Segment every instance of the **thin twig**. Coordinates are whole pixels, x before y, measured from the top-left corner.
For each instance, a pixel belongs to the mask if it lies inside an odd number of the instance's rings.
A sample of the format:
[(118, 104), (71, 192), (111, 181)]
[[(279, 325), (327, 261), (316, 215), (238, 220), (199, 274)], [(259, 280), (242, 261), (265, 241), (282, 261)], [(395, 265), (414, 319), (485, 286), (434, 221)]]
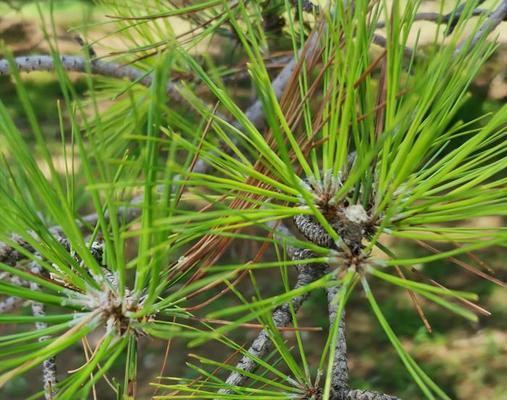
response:
[[(343, 393), (348, 391), (348, 376), (347, 351), (345, 333), (345, 312), (343, 312), (340, 320), (335, 348), (332, 370), (332, 379), (331, 383), (332, 393), (332, 397), (337, 399), (344, 395)], [(341, 286), (337, 285), (327, 289), (328, 311), (330, 328), (334, 324), (338, 307), (337, 298), (339, 297)]]
[[(0, 314), (7, 313), (11, 311), (21, 304), (25, 301), (21, 298), (13, 296), (9, 296), (0, 301)], [(20, 279), (18, 276), (12, 275), (6, 272), (0, 273), (0, 281), (4, 281), (18, 286), (22, 286), (29, 287), (30, 283), (26, 281)]]
[(9, 296), (0, 301), (0, 314), (7, 313), (13, 310), (14, 309), (23, 302), (23, 299), (13, 296)]
[[(6, 264), (10, 266), (15, 266), (17, 262), (25, 258), (24, 254), (17, 250), (13, 247), (3, 242), (0, 242), (0, 262)], [(19, 236), (13, 236), (12, 239), (15, 242), (21, 247), (32, 253), (35, 251), (32, 246), (31, 246)]]
[[(142, 196), (136, 196), (128, 206), (119, 207), (117, 211), (117, 219), (126, 223), (128, 223), (134, 220), (140, 215), (141, 211)], [(10, 266), (15, 266), (18, 262), (27, 258), (26, 254), (17, 250), (16, 251), (16, 246), (11, 246), (4, 242), (0, 242), (0, 262)], [(76, 221), (79, 227), (83, 229), (87, 226), (91, 226), (93, 228), (99, 220), (99, 213), (92, 213), (82, 217)], [(63, 234), (60, 226), (56, 225), (49, 228), (49, 232), (64, 246), (69, 247), (69, 243)], [(11, 240), (16, 243), (16, 245), (26, 250), (30, 253), (35, 253), (36, 251), (28, 242), (18, 235), (12, 235)], [(109, 214), (107, 211), (104, 215), (107, 222), (109, 219)]]
[[(372, 42), (376, 45), (385, 49), (387, 49), (388, 45), (387, 39), (383, 36), (378, 34), (374, 34), (372, 38)], [(404, 56), (409, 60), (413, 58), (414, 54), (414, 50), (406, 46), (404, 48)]]
[[(446, 34), (452, 33), (462, 15), (465, 8), (465, 3), (453, 11), (446, 14), (442, 14), (435, 12), (425, 12), (417, 13), (412, 20), (417, 21), (422, 21), (433, 22), (437, 24), (449, 24)], [(470, 16), (490, 15), (489, 11), (484, 9), (476, 8), (472, 11)], [(387, 25), (385, 21), (381, 21), (376, 24), (376, 28), (379, 29), (383, 28)], [(480, 4), (484, 2), (483, 0), (478, 3)]]
[[(43, 361), (43, 379), (45, 399), (48, 400), (52, 400), (56, 394), (56, 388), (57, 382), (55, 357), (51, 357)], [(31, 305), (32, 311), (32, 315), (35, 317), (44, 317), (45, 315), (44, 305), (39, 302), (33, 301)], [(35, 275), (41, 275), (43, 271), (41, 267), (35, 262), (31, 262), (28, 267), (30, 272)], [(46, 329), (48, 326), (46, 322), (38, 321), (35, 324), (37, 330)], [(32, 281), (29, 288), (33, 291), (40, 291), (40, 287), (38, 283)], [(49, 336), (39, 336), (39, 342), (47, 341), (52, 338)]]
[(464, 49), (468, 48), (472, 48), (477, 42), (491, 33), (507, 16), (507, 0), (502, 0), (498, 6), (488, 17), (480, 27), (474, 35), (471, 40), (465, 40), (456, 50), (455, 54), (459, 53)]
[[(345, 312), (343, 312), (340, 321), (336, 343), (332, 369), (331, 394), (331, 399), (336, 400), (399, 400), (397, 397), (381, 393), (356, 389), (350, 390), (348, 384), (349, 380), (347, 358), (347, 350), (345, 332)], [(341, 286), (336, 285), (327, 289), (328, 306), (329, 314), (329, 321), (331, 327), (334, 323), (338, 307), (337, 298), (340, 294)]]

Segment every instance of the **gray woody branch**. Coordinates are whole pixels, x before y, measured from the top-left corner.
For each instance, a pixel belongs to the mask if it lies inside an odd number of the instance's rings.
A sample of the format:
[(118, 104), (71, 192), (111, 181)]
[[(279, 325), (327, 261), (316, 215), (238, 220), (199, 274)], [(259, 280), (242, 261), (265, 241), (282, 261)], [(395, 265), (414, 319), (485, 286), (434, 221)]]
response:
[(464, 41), (460, 47), (456, 51), (458, 54), (463, 48), (473, 47), (477, 42), (491, 33), (502, 21), (506, 19), (507, 15), (507, 0), (502, 0), (497, 7), (488, 17), (473, 36), (470, 42)]
[[(55, 357), (51, 357), (43, 361), (42, 367), (43, 369), (43, 376), (44, 394), (46, 400), (51, 400), (55, 397), (57, 381)], [(33, 300), (31, 304), (32, 314), (35, 317), (45, 317), (44, 305), (41, 303)], [(31, 262), (28, 267), (30, 272), (35, 275), (42, 275), (44, 270), (35, 262)], [(39, 321), (35, 323), (37, 331), (38, 330), (46, 329), (48, 326), (46, 322)], [(29, 286), (32, 291), (40, 291), (40, 287), (38, 283), (30, 280)], [(41, 336), (39, 339), (40, 342), (46, 341), (52, 338), (49, 336)]]
[[(82, 56), (61, 55), (59, 58), (63, 69), (69, 72), (89, 73), (96, 75), (120, 79), (125, 79), (131, 82), (140, 84), (149, 88), (153, 81), (153, 74), (134, 67), (118, 63), (95, 60), (88, 61), (88, 59)], [(55, 65), (53, 56), (49, 55), (32, 55), (30, 56), (21, 56), (14, 59), (15, 64), (18, 70), (23, 72), (44, 71), (55, 71)], [(277, 98), (280, 98), (286, 85), (289, 80), (296, 65), (295, 58), (291, 59), (272, 82), (273, 89)], [(265, 119), (261, 101), (257, 100), (247, 109), (245, 113), (248, 118), (257, 129), (262, 130), (265, 126)], [(169, 82), (166, 87), (166, 91), (169, 97), (177, 101), (183, 100), (179, 94), (180, 86), (173, 82)], [(0, 75), (8, 75), (11, 73), (9, 64), (6, 59), (0, 59)], [(312, 55), (316, 48), (315, 40), (312, 40), (306, 55)], [(241, 129), (241, 125), (237, 120), (232, 123), (236, 128)]]
[[(348, 376), (347, 351), (345, 333), (345, 312), (343, 312), (340, 320), (334, 355), (332, 370), (332, 380), (331, 384), (332, 396), (333, 399), (342, 399), (344, 393), (348, 392)], [(338, 305), (337, 300), (340, 294), (341, 286), (337, 285), (327, 289), (328, 310), (330, 327), (334, 324), (336, 317)]]
[(345, 400), (401, 400), (394, 396), (376, 392), (372, 392), (364, 390), (349, 390), (342, 399)]
[[(345, 313), (343, 312), (340, 322), (335, 348), (333, 364), (332, 368), (331, 395), (331, 400), (400, 400), (399, 398), (387, 394), (357, 389), (350, 390), (348, 384), (349, 378), (348, 374), (347, 355), (347, 350), (345, 332)], [(340, 294), (341, 287), (337, 285), (327, 289), (329, 320), (331, 327), (335, 320), (338, 306), (337, 299)]]
[(0, 301), (0, 314), (7, 313), (11, 311), (24, 301), (20, 298), (13, 296), (9, 296)]
[[(483, 15), (487, 17), (469, 42), (465, 40), (458, 48), (455, 53), (459, 53), (464, 47), (472, 47), (482, 38), (490, 34), (501, 22), (506, 20), (507, 14), (507, 0), (501, 0), (497, 7), (493, 12), (480, 8), (476, 8), (471, 12), (471, 16), (479, 16)], [(434, 22), (438, 24), (449, 24), (446, 34), (452, 33), (464, 11), (467, 3), (463, 3), (463, 4), (450, 13), (443, 15), (433, 12), (427, 12), (419, 13), (414, 16), (414, 21), (427, 21)], [(376, 27), (381, 28), (385, 27), (385, 22), (379, 22)], [(481, 5), (486, 0), (479, 0), (476, 4)], [(382, 45), (380, 42), (376, 44)]]
[[(442, 14), (434, 12), (423, 12), (415, 14), (413, 21), (424, 21), (433, 22), (437, 24), (450, 24), (446, 32), (448, 34), (452, 33), (457, 24), (465, 9), (466, 3), (464, 3), (453, 11), (446, 14)], [(489, 15), (488, 11), (480, 8), (476, 8), (471, 12), (471, 16)], [(387, 22), (384, 21), (377, 23), (376, 28), (384, 28)], [(480, 4), (484, 2), (484, 0), (481, 0), (477, 3)]]
[[(250, 372), (254, 371), (258, 365), (253, 358), (262, 358), (269, 354), (273, 349), (273, 344), (269, 336), (269, 332), (262, 330), (258, 335), (248, 350), (248, 354), (244, 356), (236, 365), (236, 369), (241, 371)], [(291, 299), (291, 304), (284, 304), (276, 308), (273, 312), (272, 317), (274, 325), (279, 328), (289, 325), (292, 321), (292, 311), (297, 312), (308, 297), (310, 293), (306, 293)], [(324, 273), (327, 267), (327, 264), (313, 264), (304, 263), (297, 265), (298, 277), (294, 289), (303, 287), (320, 278)], [(236, 371), (229, 375), (226, 381), (226, 384), (234, 387), (243, 386), (248, 378), (248, 377)], [(314, 256), (312, 251), (298, 249), (294, 251), (293, 260), (299, 260), (303, 261)], [(233, 393), (233, 389), (221, 389), (218, 394), (229, 394)]]
[[(136, 82), (144, 86), (150, 86), (153, 81), (153, 74), (141, 70), (133, 67), (112, 62), (107, 62), (95, 60), (88, 61), (88, 59), (82, 56), (77, 56), (63, 55), (59, 57), (63, 69), (69, 72), (91, 73), (91, 74), (120, 79), (126, 79), (131, 82)], [(54, 71), (56, 67), (53, 56), (49, 55), (32, 55), (30, 56), (21, 56), (14, 59), (15, 64), (18, 70), (22, 72), (45, 71)], [(177, 85), (171, 82), (166, 87), (167, 94), (177, 100), (180, 100), (177, 90)], [(9, 63), (5, 58), (0, 61), (0, 75), (8, 75), (11, 73)]]
[[(7, 313), (13, 310), (19, 305), (23, 303), (23, 299), (15, 296), (8, 296), (0, 301), (0, 314)], [(15, 285), (20, 286), (24, 286), (28, 287), (29, 286), (28, 282), (21, 280), (19, 277), (3, 271), (0, 275), (0, 281), (4, 282), (8, 282)]]

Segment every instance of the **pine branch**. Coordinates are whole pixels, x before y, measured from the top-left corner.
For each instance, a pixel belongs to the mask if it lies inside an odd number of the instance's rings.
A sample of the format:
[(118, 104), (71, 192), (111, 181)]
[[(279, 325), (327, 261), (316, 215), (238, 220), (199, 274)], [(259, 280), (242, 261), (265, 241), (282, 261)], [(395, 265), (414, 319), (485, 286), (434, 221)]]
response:
[(312, 1), (308, 0), (291, 0), (292, 5), (298, 9), (301, 5), (301, 9), (303, 12), (312, 13), (318, 14), (320, 12), (320, 8), (317, 4), (313, 4)]
[[(76, 72), (85, 73), (89, 72), (94, 75), (123, 79), (149, 87), (152, 83), (154, 78), (153, 74), (130, 66), (112, 62), (107, 62), (96, 60), (91, 60), (82, 56), (61, 55), (59, 58), (63, 69), (69, 72)], [(19, 56), (14, 59), (17, 69), (22, 72), (45, 71), (54, 71), (56, 67), (54, 61), (54, 57), (50, 55), (31, 55), (29, 56)], [(169, 82), (166, 87), (167, 94), (175, 100), (180, 101), (181, 99), (178, 93), (178, 87), (174, 82)], [(11, 72), (8, 60), (2, 59), (0, 62), (0, 75), (9, 75)]]
[[(372, 38), (372, 42), (376, 45), (385, 49), (388, 47), (387, 39), (383, 36), (378, 34), (374, 34)], [(406, 46), (404, 48), (404, 56), (409, 60), (413, 58), (414, 54), (414, 50)]]
[[(21, 304), (23, 303), (23, 299), (18, 297), (13, 296), (9, 296), (0, 301), (0, 314), (7, 313), (11, 311)], [(5, 281), (15, 285), (29, 287), (29, 282), (23, 281), (18, 277), (10, 274), (6, 272), (0, 274), (0, 281)]]
[[(340, 321), (336, 344), (332, 369), (331, 394), (331, 399), (336, 400), (399, 400), (397, 397), (381, 393), (356, 389), (350, 390), (348, 382), (349, 380), (347, 358), (347, 350), (345, 332), (345, 312), (343, 312)], [(327, 294), (329, 318), (330, 327), (334, 324), (338, 306), (336, 299), (340, 294), (341, 286), (337, 285), (327, 289)]]
[(363, 390), (349, 390), (342, 399), (345, 400), (401, 400), (397, 397), (385, 394)]
[[(338, 399), (343, 397), (343, 393), (348, 391), (348, 378), (347, 351), (345, 333), (345, 312), (343, 312), (340, 320), (336, 344), (332, 369), (332, 379), (331, 383), (332, 393), (332, 398)], [(338, 307), (337, 298), (340, 296), (341, 286), (337, 285), (327, 289), (328, 311), (330, 328), (334, 324)]]
[[(253, 358), (263, 358), (273, 350), (273, 344), (266, 330), (262, 330), (258, 335), (248, 350), (248, 355), (243, 356), (241, 360), (236, 365), (236, 369), (242, 371), (251, 372), (255, 370), (257, 365)], [(291, 309), (297, 312), (308, 297), (310, 293), (306, 293), (291, 299), (291, 304), (285, 304), (276, 308), (273, 312), (272, 317), (274, 325), (279, 328), (289, 325), (292, 321), (292, 314)], [(297, 266), (298, 272), (298, 277), (294, 289), (303, 287), (320, 278), (328, 266), (324, 264), (310, 264), (304, 263)], [(229, 375), (225, 383), (230, 386), (243, 386), (246, 382), (248, 378), (240, 373), (235, 371)], [(302, 261), (306, 259), (314, 257), (312, 251), (299, 249), (294, 252), (293, 259)], [(217, 393), (222, 394), (229, 394), (233, 393), (233, 389), (222, 389)]]
[(7, 313), (11, 311), (17, 307), (17, 306), (23, 302), (23, 299), (16, 297), (12, 296), (8, 296), (10, 297), (7, 297), (1, 301), (0, 302), (0, 314)]
[(300, 233), (304, 235), (306, 239), (313, 243), (323, 247), (330, 248), (336, 248), (333, 238), (329, 235), (323, 227), (317, 222), (315, 217), (311, 215), (306, 215), (300, 214), (293, 217), (294, 223), (300, 232)]
[[(46, 400), (52, 400), (56, 394), (56, 388), (57, 382), (55, 357), (51, 357), (43, 361), (43, 381), (45, 397)], [(33, 301), (31, 307), (33, 317), (44, 317), (45, 315), (44, 305), (39, 302)], [(43, 271), (41, 267), (35, 262), (31, 262), (29, 265), (30, 272), (35, 275), (42, 275)], [(38, 330), (46, 329), (48, 326), (46, 322), (39, 321), (35, 323), (37, 331)], [(33, 291), (40, 291), (40, 287), (37, 283), (32, 281), (29, 288)], [(39, 336), (39, 342), (47, 341), (52, 338), (49, 336)]]
[[(65, 55), (60, 55), (59, 58), (62, 66), (66, 71), (71, 72), (89, 73), (96, 75), (120, 79), (124, 79), (148, 87), (152, 84), (154, 78), (153, 73), (146, 72), (131, 66), (112, 62), (107, 62), (96, 60), (89, 60), (85, 57), (81, 56)], [(53, 56), (47, 55), (40, 55), (20, 56), (13, 59), (18, 70), (22, 72), (45, 71), (55, 71), (55, 65)], [(296, 62), (295, 57), (291, 59), (273, 81), (272, 86), (277, 98), (280, 98), (296, 66)], [(244, 112), (248, 118), (257, 129), (261, 130), (265, 128), (265, 119), (261, 101), (257, 100)], [(166, 92), (173, 100), (180, 101), (183, 100), (179, 94), (179, 85), (173, 82), (169, 82), (166, 87)], [(5, 59), (0, 59), (0, 76), (7, 75), (11, 73), (9, 62)], [(316, 49), (315, 42), (309, 49), (306, 54), (310, 57)], [(241, 125), (238, 121), (233, 121), (233, 126), (241, 130)], [(196, 166), (195, 171), (200, 173), (200, 167)]]
[[(448, 27), (446, 31), (446, 35), (451, 34), (455, 28), (460, 18), (463, 14), (466, 4), (464, 3), (452, 11), (447, 14), (442, 14), (435, 12), (425, 12), (417, 13), (414, 17), (414, 21), (422, 21), (433, 22), (437, 24), (448, 24)], [(477, 7), (472, 11), (470, 16), (490, 15), (488, 10), (482, 9)], [(376, 28), (383, 28), (386, 26), (386, 22), (382, 21), (377, 23)], [(482, 4), (486, 0), (479, 0), (478, 5)]]
[[(458, 53), (466, 46), (473, 47), (482, 37), (486, 36), (494, 30), (501, 22), (506, 20), (507, 16), (507, 0), (502, 0), (496, 9), (492, 13), (488, 10), (477, 7), (471, 12), (470, 16), (487, 16), (487, 18), (478, 30), (474, 35), (470, 43), (466, 41), (455, 51)], [(466, 3), (464, 3), (450, 13), (444, 15), (434, 12), (427, 12), (417, 13), (414, 17), (414, 21), (427, 21), (439, 24), (449, 24), (445, 33), (447, 36), (453, 32), (466, 7)], [(376, 28), (385, 28), (386, 22), (385, 21), (377, 23)], [(374, 37), (378, 45), (383, 46), (381, 37)], [(478, 5), (482, 4), (486, 0), (479, 0)]]
[[(17, 262), (25, 258), (24, 254), (20, 252), (13, 247), (3, 242), (0, 242), (0, 262), (6, 264), (10, 266), (15, 266)], [(19, 236), (14, 236), (12, 239), (21, 247), (28, 251), (33, 253), (34, 251), (33, 247), (31, 246)]]
[[(130, 81), (139, 83), (145, 86), (151, 85), (154, 76), (133, 67), (115, 63), (99, 61), (90, 61), (90, 70), (92, 74), (122, 79), (126, 78)], [(53, 71), (55, 67), (53, 57), (49, 55), (37, 55), (33, 56), (21, 56), (14, 59), (18, 70), (26, 72), (35, 71)], [(272, 87), (277, 99), (280, 99), (297, 66), (297, 59), (293, 56), (272, 82)], [(261, 101), (257, 99), (245, 112), (246, 116), (258, 130), (262, 130), (266, 127), (264, 113)], [(69, 71), (87, 73), (86, 65), (88, 61), (85, 57), (62, 55), (60, 59), (65, 70)], [(13, 266), (19, 261), (27, 257), (5, 243), (0, 242), (0, 262)], [(142, 203), (143, 195), (134, 197), (129, 206), (118, 208), (118, 217), (127, 221), (132, 221), (140, 215), (141, 211), (136, 205)], [(300, 54), (304, 54), (305, 58), (312, 57), (317, 49), (317, 33), (313, 32), (307, 42), (305, 51), (301, 50)], [(209, 173), (209, 165), (202, 159), (198, 159), (192, 170), (197, 173)], [(181, 100), (177, 92), (178, 86), (173, 83), (169, 83), (166, 90), (168, 94), (176, 100)], [(10, 74), (10, 67), (7, 59), (1, 59), (0, 64), (0, 76)], [(93, 213), (82, 218), (83, 222), (90, 225), (95, 225), (98, 220), (98, 213)], [(33, 253), (34, 249), (20, 238), (15, 238), (16, 242), (22, 247)], [(231, 123), (237, 129), (242, 129), (241, 123), (237, 120)], [(221, 143), (222, 150), (228, 153), (233, 149)], [(57, 225), (51, 230), (60, 230)]]
[(460, 45), (456, 51), (456, 54), (460, 52), (465, 48), (469, 48), (474, 46), (478, 41), (487, 36), (503, 21), (507, 18), (507, 0), (502, 0), (498, 6), (488, 17), (477, 31), (472, 38), (470, 42), (466, 40)]

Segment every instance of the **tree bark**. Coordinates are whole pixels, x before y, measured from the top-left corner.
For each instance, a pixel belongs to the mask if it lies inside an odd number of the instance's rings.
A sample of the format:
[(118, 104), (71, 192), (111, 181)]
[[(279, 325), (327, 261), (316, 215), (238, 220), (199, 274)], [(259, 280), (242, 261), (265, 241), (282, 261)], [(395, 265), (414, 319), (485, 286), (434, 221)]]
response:
[[(258, 335), (248, 350), (248, 355), (243, 356), (240, 361), (236, 364), (236, 368), (242, 371), (251, 372), (257, 368), (257, 364), (253, 358), (264, 358), (273, 348), (273, 344), (266, 330), (262, 330)], [(310, 294), (306, 293), (292, 299), (290, 304), (284, 304), (278, 307), (273, 311), (272, 318), (276, 327), (284, 327), (292, 323), (292, 316), (291, 307), (296, 313)], [(297, 266), (298, 272), (298, 277), (294, 289), (303, 287), (312, 282), (320, 278), (324, 273), (327, 267), (325, 264), (301, 264)], [(225, 384), (232, 386), (243, 386), (246, 382), (248, 377), (236, 371), (229, 375)], [(296, 249), (294, 253), (293, 260), (303, 260), (314, 257), (312, 251)], [(234, 389), (220, 389), (219, 394), (232, 394)]]

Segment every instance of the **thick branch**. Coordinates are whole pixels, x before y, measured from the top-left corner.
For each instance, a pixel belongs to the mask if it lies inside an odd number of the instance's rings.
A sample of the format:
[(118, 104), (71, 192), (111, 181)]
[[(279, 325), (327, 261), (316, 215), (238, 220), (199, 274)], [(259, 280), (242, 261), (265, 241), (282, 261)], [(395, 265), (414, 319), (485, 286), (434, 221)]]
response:
[[(273, 344), (269, 337), (269, 333), (265, 330), (262, 330), (252, 344), (248, 350), (248, 355), (243, 356), (241, 360), (236, 364), (236, 368), (242, 371), (251, 372), (255, 370), (257, 365), (253, 358), (262, 358), (272, 351)], [(296, 313), (310, 294), (306, 293), (295, 297), (291, 300), (291, 304), (285, 304), (276, 308), (273, 312), (272, 316), (275, 327), (284, 327), (292, 322), (291, 306)], [(320, 278), (328, 266), (323, 264), (305, 264), (297, 265), (298, 271), (298, 278), (294, 288), (298, 288), (303, 287)], [(238, 372), (232, 372), (226, 380), (226, 384), (232, 386), (240, 386), (244, 385), (248, 378)], [(293, 260), (303, 260), (314, 257), (313, 253), (308, 250), (295, 250)], [(234, 391), (231, 389), (220, 389), (219, 394), (229, 394)]]
[(312, 215), (305, 215), (301, 214), (294, 217), (294, 222), (299, 231), (311, 242), (320, 246), (328, 248), (335, 248), (334, 240), (331, 237), (326, 231), (316, 220)]
[[(130, 66), (112, 62), (107, 62), (95, 60), (90, 61), (86, 58), (82, 56), (61, 55), (59, 58), (63, 69), (70, 72), (77, 72), (84, 73), (91, 72), (92, 74), (120, 79), (126, 79), (131, 82), (135, 82), (148, 87), (153, 83), (153, 74), (138, 69)], [(21, 56), (14, 59), (17, 69), (22, 72), (45, 71), (51, 71), (55, 70), (55, 65), (53, 56), (49, 55), (32, 55), (30, 56)], [(177, 85), (169, 81), (166, 88), (167, 94), (180, 101), (180, 97), (177, 92)], [(9, 63), (5, 58), (0, 61), (0, 75), (7, 75), (11, 73)]]

